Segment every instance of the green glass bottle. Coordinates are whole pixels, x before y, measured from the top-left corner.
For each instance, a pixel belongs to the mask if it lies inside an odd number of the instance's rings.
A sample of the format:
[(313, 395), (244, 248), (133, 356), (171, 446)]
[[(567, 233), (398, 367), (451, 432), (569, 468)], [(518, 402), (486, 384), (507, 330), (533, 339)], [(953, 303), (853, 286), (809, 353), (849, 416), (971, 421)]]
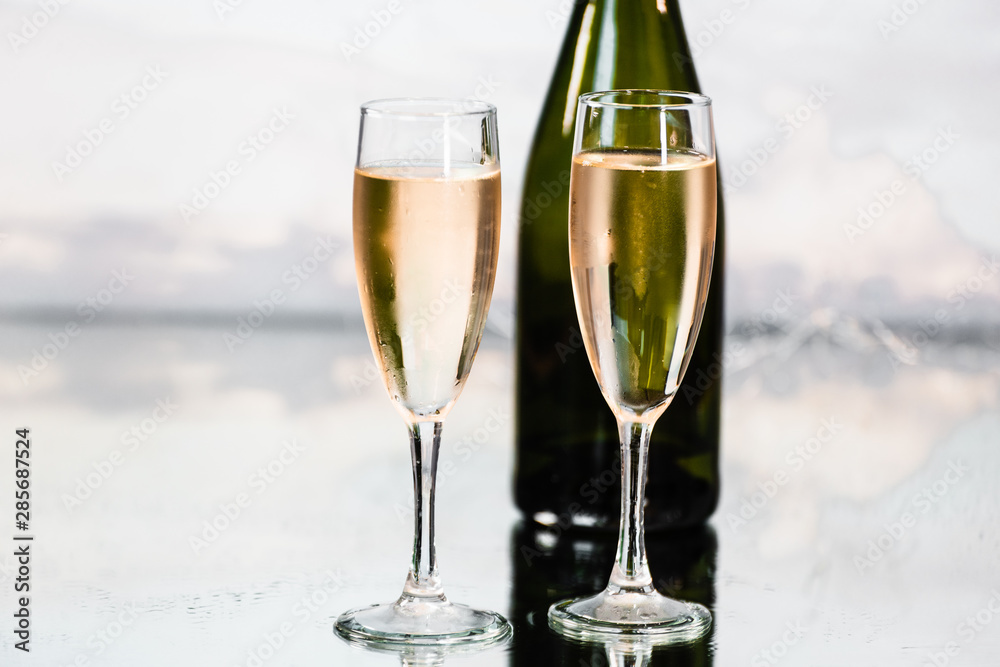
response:
[[(617, 530), (620, 510), (620, 458), (617, 425), (595, 381), (579, 331), (570, 279), (568, 248), (568, 190), (577, 97), (584, 93), (608, 89), (647, 88), (700, 92), (676, 0), (577, 0), (535, 137), (524, 186), (519, 240), (515, 449), (516, 453), (515, 498), (525, 516), (540, 523)], [(681, 388), (653, 431), (650, 452), (645, 517), (647, 530), (704, 523), (717, 506), (719, 487), (718, 465), (723, 325), (724, 223), (720, 196), (715, 259), (709, 298), (695, 351)]]

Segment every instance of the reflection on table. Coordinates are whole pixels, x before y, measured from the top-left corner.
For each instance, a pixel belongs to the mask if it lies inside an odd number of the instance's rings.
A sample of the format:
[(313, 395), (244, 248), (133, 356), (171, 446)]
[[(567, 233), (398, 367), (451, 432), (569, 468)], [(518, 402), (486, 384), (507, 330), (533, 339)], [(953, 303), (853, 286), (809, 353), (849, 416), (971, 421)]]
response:
[[(513, 584), (510, 620), (514, 627), (516, 640), (510, 652), (510, 667), (535, 667), (539, 665), (566, 665), (592, 667), (615, 665), (690, 667), (710, 667), (713, 663), (712, 642), (715, 628), (697, 642), (678, 646), (655, 646), (641, 643), (584, 644), (563, 638), (548, 627), (547, 610), (550, 605), (565, 598), (594, 593), (604, 587), (615, 558), (618, 534), (593, 531), (563, 531), (558, 526), (548, 527), (522, 521), (512, 530), (510, 555)], [(646, 535), (648, 561), (657, 590), (666, 595), (703, 604), (712, 610), (715, 599), (715, 569), (718, 547), (715, 531), (708, 525), (676, 531), (651, 532)]]

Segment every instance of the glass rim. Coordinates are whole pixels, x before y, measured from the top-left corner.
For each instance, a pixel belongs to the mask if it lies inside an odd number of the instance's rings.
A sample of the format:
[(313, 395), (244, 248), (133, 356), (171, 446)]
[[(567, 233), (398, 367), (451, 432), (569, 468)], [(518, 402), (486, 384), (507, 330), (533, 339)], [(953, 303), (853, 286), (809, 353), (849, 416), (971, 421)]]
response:
[(404, 118), (422, 119), (496, 114), (496, 106), (490, 103), (472, 98), (465, 99), (437, 97), (400, 97), (378, 99), (365, 102), (360, 108), (362, 116), (377, 115)]
[[(613, 89), (615, 90), (598, 91), (584, 94), (579, 97), (579, 104), (590, 107), (605, 107), (629, 109), (673, 109), (689, 107), (710, 107), (712, 103), (711, 98), (703, 94), (686, 91), (663, 90), (657, 89)], [(660, 103), (642, 103), (611, 101), (605, 101), (600, 98), (609, 97), (628, 96), (630, 95), (643, 95), (656, 96), (666, 99), (682, 100), (680, 101), (667, 101)]]

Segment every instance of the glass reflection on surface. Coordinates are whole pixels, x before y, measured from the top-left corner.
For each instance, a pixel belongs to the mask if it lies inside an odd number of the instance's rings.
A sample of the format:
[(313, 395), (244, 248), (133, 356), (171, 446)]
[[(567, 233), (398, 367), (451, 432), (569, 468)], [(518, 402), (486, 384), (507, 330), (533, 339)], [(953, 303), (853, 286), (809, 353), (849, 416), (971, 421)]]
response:
[[(504, 639), (490, 643), (477, 643), (442, 645), (423, 645), (400, 642), (394, 643), (380, 642), (344, 642), (351, 646), (352, 650), (372, 654), (390, 656), (394, 654), (399, 657), (399, 662), (402, 667), (443, 667), (449, 657), (464, 658), (474, 658), (485, 652), (503, 650), (504, 645), (509, 645), (509, 637)], [(386, 660), (385, 665), (392, 664)]]
[[(513, 574), (513, 588), (509, 619), (513, 625), (516, 640), (510, 648), (510, 667), (536, 667), (540, 665), (563, 665), (575, 667), (600, 667), (626, 665), (637, 667), (710, 667), (713, 663), (712, 642), (715, 628), (698, 641), (685, 645), (661, 646), (643, 642), (582, 643), (563, 638), (548, 627), (546, 614), (549, 606), (558, 600), (599, 591), (606, 585), (607, 575), (615, 557), (617, 534), (592, 531), (563, 531), (557, 526), (549, 527), (523, 521), (513, 529), (511, 544), (511, 567)], [(646, 536), (649, 563), (658, 592), (680, 599), (697, 602), (713, 610), (715, 598), (715, 569), (718, 547), (715, 531), (710, 525), (674, 531), (650, 532)]]

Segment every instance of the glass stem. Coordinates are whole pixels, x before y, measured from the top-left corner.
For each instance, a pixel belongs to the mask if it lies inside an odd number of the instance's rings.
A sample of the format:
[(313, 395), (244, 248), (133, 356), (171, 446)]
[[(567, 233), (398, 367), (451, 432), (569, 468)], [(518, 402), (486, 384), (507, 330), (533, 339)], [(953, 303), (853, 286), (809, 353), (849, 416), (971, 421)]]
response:
[(642, 645), (635, 647), (630, 647), (620, 648), (613, 645), (606, 648), (607, 655), (607, 659), (609, 667), (645, 667), (649, 664), (652, 654), (652, 650), (651, 646)]
[(412, 562), (403, 592), (404, 596), (445, 598), (438, 575), (435, 547), (434, 524), (434, 510), (436, 475), (442, 423), (431, 421), (420, 421), (410, 424), (410, 434), (414, 487), (414, 537)]
[(622, 495), (619, 542), (616, 562), (609, 583), (609, 589), (618, 589), (630, 592), (647, 593), (653, 591), (652, 579), (647, 566), (644, 533), (644, 509), (648, 446), (653, 425), (644, 423), (620, 421), (622, 477)]

